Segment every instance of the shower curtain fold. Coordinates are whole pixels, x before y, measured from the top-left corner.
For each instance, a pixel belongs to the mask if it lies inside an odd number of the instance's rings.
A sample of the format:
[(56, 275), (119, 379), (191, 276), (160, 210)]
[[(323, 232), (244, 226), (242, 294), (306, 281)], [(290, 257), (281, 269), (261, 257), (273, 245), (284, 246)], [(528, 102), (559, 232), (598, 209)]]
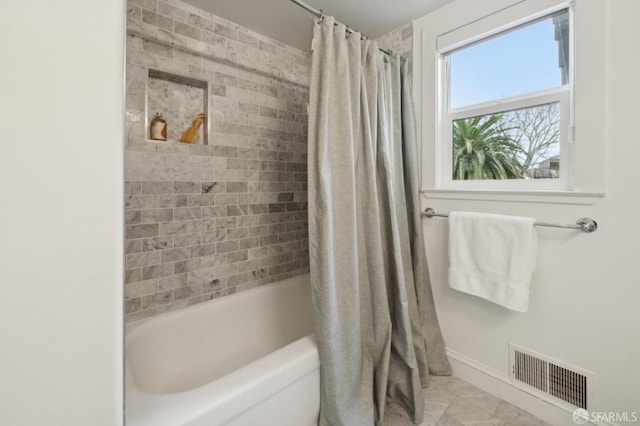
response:
[(361, 39), (359, 33), (347, 34), (345, 26), (334, 26), (333, 18), (327, 17), (316, 23), (310, 95), (308, 172), (310, 264), (317, 337), (321, 362), (321, 404), (320, 425), (367, 426), (383, 424), (387, 397), (404, 407), (416, 424), (421, 422), (424, 409), (422, 387), (426, 387), (429, 374), (446, 374), (450, 372), (431, 294), (419, 213), (415, 127), (412, 104), (406, 82), (406, 64), (397, 56), (388, 57), (379, 52), (376, 43)]

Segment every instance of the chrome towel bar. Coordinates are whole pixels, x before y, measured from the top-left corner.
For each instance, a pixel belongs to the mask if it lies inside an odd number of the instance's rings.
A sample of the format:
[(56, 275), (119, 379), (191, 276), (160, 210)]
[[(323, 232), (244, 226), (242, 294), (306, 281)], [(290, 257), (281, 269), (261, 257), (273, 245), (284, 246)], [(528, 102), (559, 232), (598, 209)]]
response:
[[(598, 224), (594, 219), (586, 217), (587, 218), (582, 218), (577, 221), (576, 224), (557, 224), (541, 222), (535, 222), (534, 226), (539, 226), (552, 227), (572, 229), (580, 230), (586, 233), (590, 233), (595, 232), (598, 228)], [(421, 213), (423, 217), (430, 218), (437, 217), (441, 217), (448, 218), (449, 214), (438, 213), (437, 214), (433, 208), (427, 208)]]

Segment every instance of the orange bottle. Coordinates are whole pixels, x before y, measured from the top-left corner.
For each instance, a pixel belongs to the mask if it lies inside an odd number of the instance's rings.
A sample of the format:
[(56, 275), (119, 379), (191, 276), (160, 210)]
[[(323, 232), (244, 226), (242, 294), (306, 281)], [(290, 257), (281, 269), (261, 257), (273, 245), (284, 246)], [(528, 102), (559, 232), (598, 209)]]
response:
[(166, 120), (164, 120), (161, 113), (156, 113), (155, 117), (152, 120), (150, 126), (150, 138), (153, 140), (158, 140), (167, 141), (167, 125)]

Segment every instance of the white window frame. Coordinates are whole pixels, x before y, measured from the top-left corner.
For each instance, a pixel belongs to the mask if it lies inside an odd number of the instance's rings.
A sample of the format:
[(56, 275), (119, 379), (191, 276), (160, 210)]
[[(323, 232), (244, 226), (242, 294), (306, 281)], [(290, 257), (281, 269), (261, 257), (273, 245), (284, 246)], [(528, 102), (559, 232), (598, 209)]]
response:
[[(457, 0), (452, 3), (414, 22), (414, 96), (418, 118), (418, 132), (422, 154), (421, 180), (423, 192), (430, 198), (477, 199), (516, 201), (532, 201), (589, 204), (604, 196), (604, 0), (487, 0), (480, 2), (469, 0)], [(440, 83), (448, 71), (443, 56), (456, 49), (514, 28), (567, 8), (570, 8), (571, 60), (569, 67), (569, 82), (566, 86), (473, 106), (474, 116), (558, 101), (561, 106), (562, 135), (560, 179), (455, 181), (452, 176), (452, 150), (451, 123), (454, 118), (469, 117), (469, 108), (460, 108), (443, 115), (448, 99), (448, 87)], [(573, 163), (575, 168), (568, 173), (567, 166)], [(574, 99), (574, 86), (580, 95)]]

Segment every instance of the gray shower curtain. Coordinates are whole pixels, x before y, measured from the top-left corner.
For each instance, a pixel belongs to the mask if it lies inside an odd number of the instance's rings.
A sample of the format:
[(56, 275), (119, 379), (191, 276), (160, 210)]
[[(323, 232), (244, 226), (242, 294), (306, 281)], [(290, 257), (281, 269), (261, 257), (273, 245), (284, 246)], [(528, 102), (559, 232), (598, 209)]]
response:
[(421, 423), (423, 415), (423, 387), (427, 386), (429, 373), (439, 375), (451, 374), (432, 299), (420, 219), (415, 128), (413, 106), (407, 84), (406, 62), (396, 55), (386, 56), (379, 51), (376, 43), (361, 39), (358, 33), (348, 35), (343, 25), (334, 26), (334, 18), (326, 17), (316, 23), (310, 95), (308, 168), (310, 264), (317, 337), (321, 362), (321, 401), (320, 426), (361, 426), (383, 425), (385, 402), (389, 398), (404, 407), (415, 423)]

